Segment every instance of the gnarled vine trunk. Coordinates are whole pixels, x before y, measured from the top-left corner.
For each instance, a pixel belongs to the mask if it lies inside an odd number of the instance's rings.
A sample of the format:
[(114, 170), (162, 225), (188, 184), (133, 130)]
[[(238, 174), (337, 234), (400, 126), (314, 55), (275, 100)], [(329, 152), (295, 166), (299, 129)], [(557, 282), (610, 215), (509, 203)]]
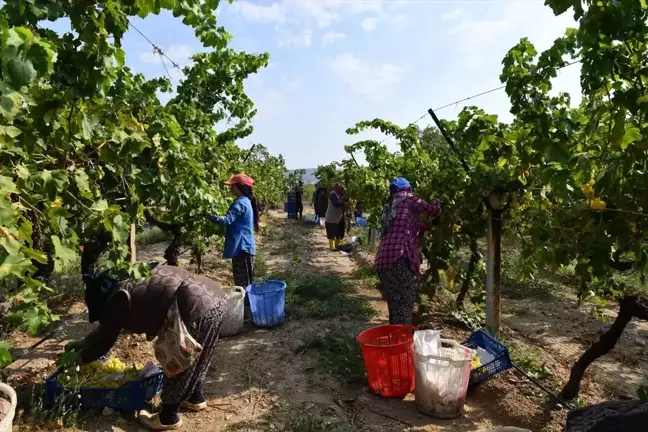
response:
[(644, 320), (648, 320), (648, 300), (642, 297), (634, 296), (625, 296), (619, 299), (620, 308), (617, 317), (609, 329), (600, 337), (598, 341), (590, 346), (576, 362), (573, 366), (571, 371), (569, 380), (562, 390), (560, 396), (564, 399), (572, 399), (578, 396), (580, 389), (580, 384), (586, 370), (595, 360), (611, 351), (614, 347), (628, 324), (634, 318)]
[(168, 265), (174, 266), (178, 266), (179, 264), (180, 249), (183, 243), (182, 234), (182, 228), (180, 225), (176, 224), (167, 223), (159, 221), (152, 216), (150, 212), (146, 211), (145, 216), (147, 222), (169, 233), (173, 234), (173, 239), (164, 252), (164, 257)]
[(171, 242), (167, 248), (164, 253), (164, 257), (168, 265), (175, 266), (179, 265), (180, 248), (182, 245), (182, 237), (180, 233), (176, 233), (173, 238)]
[(470, 287), (470, 282), (477, 266), (483, 257), (478, 248), (478, 243), (476, 237), (471, 237), (471, 242), (470, 247), (471, 251), (471, 255), (469, 264), (465, 279), (464, 279), (459, 293), (456, 300), (456, 306), (459, 308), (463, 308), (465, 299)]
[(42, 263), (32, 259), (32, 263), (36, 268), (33, 278), (43, 283), (48, 284), (54, 269), (54, 260), (51, 240), (50, 240), (45, 232), (43, 232), (36, 212), (32, 211), (28, 217), (32, 225), (32, 233), (31, 237), (32, 243), (32, 248), (35, 250), (41, 251), (47, 256), (47, 263)]

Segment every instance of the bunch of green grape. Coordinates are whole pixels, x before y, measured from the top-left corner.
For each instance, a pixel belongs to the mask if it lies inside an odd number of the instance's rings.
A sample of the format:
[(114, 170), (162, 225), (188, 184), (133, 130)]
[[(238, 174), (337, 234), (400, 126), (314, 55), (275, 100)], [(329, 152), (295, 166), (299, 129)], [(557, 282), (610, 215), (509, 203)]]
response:
[[(144, 366), (140, 363), (133, 364), (127, 366), (119, 358), (111, 358), (105, 362), (97, 361), (64, 371), (58, 375), (57, 382), (62, 386), (66, 388), (118, 388), (125, 384), (139, 379), (139, 374)], [(117, 379), (105, 379), (108, 375), (121, 374), (113, 378)]]

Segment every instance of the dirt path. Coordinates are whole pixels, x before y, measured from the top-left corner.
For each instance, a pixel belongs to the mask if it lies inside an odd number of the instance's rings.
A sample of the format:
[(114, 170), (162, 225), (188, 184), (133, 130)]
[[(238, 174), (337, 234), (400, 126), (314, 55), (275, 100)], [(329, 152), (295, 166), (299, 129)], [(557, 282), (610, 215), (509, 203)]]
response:
[[(534, 431), (561, 431), (565, 416), (565, 411), (551, 411), (544, 395), (514, 372), (505, 373), (479, 387), (469, 395), (463, 417), (453, 420), (443, 421), (424, 416), (417, 411), (412, 394), (403, 400), (379, 398), (370, 393), (362, 381), (349, 379), (361, 366), (353, 336), (361, 330), (388, 321), (386, 305), (372, 285), (371, 272), (367, 270), (371, 256), (360, 252), (351, 257), (330, 251), (323, 231), (305, 223), (286, 219), (285, 214), (271, 213), (267, 222), (267, 233), (259, 240), (258, 276), (285, 274), (298, 279), (305, 291), (294, 293), (289, 302), (299, 302), (299, 308), (289, 304), (288, 321), (281, 327), (270, 331), (247, 327), (240, 335), (220, 341), (211, 369), (204, 383), (209, 405), (207, 412), (184, 415), (186, 431), (364, 431), (486, 431), (493, 426), (509, 425), (528, 428)], [(84, 411), (72, 431), (143, 431), (136, 421), (115, 413)], [(39, 381), (52, 369), (51, 364), (67, 336), (52, 340), (32, 353), (33, 376)], [(121, 358), (153, 359), (150, 345), (136, 335), (121, 338), (113, 353)], [(229, 262), (210, 254), (204, 261), (206, 275), (230, 284)], [(427, 325), (442, 330), (444, 337), (462, 341), (469, 333), (449, 324), (441, 313), (433, 314)], [(331, 301), (324, 293), (313, 293), (321, 283), (337, 282), (347, 290)], [(78, 304), (73, 305), (78, 316), (69, 333), (75, 335), (88, 331), (88, 325), (82, 322), (82, 307)], [(141, 251), (141, 259), (154, 260), (163, 252), (163, 246), (155, 245)], [(563, 361), (550, 360), (550, 364), (563, 375), (567, 369)], [(514, 320), (509, 323), (514, 330), (530, 330)], [(20, 342), (27, 347), (34, 340), (23, 338)], [(318, 341), (336, 345), (316, 348)], [(366, 314), (365, 305), (375, 311), (372, 317)], [(187, 256), (182, 265), (191, 270)], [(336, 285), (325, 285), (335, 290)]]

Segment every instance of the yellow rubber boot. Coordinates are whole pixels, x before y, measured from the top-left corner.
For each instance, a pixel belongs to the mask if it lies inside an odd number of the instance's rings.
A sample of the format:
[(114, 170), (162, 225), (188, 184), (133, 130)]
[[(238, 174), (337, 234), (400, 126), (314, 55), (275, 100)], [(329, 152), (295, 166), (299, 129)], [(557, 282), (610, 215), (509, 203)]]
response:
[(335, 246), (336, 251), (341, 243), (341, 240), (339, 239), (337, 239), (334, 241), (335, 245)]
[(329, 239), (329, 247), (331, 251), (335, 251), (337, 247), (336, 246), (336, 240), (333, 240)]

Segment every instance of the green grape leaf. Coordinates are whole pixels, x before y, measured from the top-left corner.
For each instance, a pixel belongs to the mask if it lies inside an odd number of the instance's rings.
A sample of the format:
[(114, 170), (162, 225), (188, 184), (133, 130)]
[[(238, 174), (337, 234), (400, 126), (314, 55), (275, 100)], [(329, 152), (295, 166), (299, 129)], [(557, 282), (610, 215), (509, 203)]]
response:
[(5, 251), (0, 251), (0, 281), (11, 275), (21, 278), (24, 277), (25, 273), (36, 270), (32, 264), (30, 259), (28, 259), (21, 254), (10, 254)]
[(12, 357), (10, 351), (10, 347), (8, 343), (4, 341), (0, 341), (0, 368), (4, 368), (8, 366), (12, 363)]
[(17, 58), (9, 61), (7, 65), (7, 72), (9, 80), (15, 88), (19, 88), (31, 82), (36, 76), (36, 71), (31, 61), (32, 60), (22, 60)]
[(97, 201), (89, 208), (94, 211), (102, 212), (108, 209), (108, 203), (106, 200), (102, 199)]
[(10, 138), (15, 138), (21, 134), (21, 130), (14, 126), (0, 126), (0, 135), (9, 137)]
[(74, 250), (67, 247), (62, 244), (60, 239), (58, 236), (52, 235), (51, 238), (52, 243), (54, 246), (54, 255), (55, 259), (54, 263), (56, 271), (61, 271), (71, 264), (77, 260), (77, 254)]
[(74, 176), (76, 185), (79, 190), (79, 192), (83, 197), (91, 199), (92, 195), (89, 184), (89, 178), (84, 169), (79, 168), (75, 170)]

